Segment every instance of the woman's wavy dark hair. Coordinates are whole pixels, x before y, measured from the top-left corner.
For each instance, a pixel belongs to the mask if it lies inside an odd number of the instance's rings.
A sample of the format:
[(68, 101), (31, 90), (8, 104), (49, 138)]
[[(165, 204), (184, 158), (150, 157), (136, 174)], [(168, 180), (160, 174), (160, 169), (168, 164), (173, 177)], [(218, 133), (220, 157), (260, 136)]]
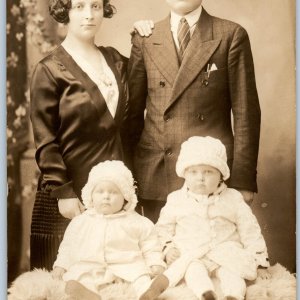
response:
[[(72, 5), (72, 1), (70, 0), (50, 0), (49, 3), (49, 12), (50, 14), (57, 22), (67, 24), (69, 21), (69, 10), (71, 9)], [(110, 0), (103, 0), (103, 12), (104, 10), (103, 16), (106, 18), (111, 18), (116, 12), (116, 8), (112, 5), (110, 4)]]

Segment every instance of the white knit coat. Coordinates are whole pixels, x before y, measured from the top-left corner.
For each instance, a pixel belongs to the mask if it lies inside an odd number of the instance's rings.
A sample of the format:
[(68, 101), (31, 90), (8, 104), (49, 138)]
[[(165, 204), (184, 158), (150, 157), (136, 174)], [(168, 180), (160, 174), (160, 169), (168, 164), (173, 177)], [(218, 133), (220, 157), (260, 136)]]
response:
[(66, 231), (62, 242), (59, 248), (58, 255), (53, 267), (61, 267), (67, 270), (63, 277), (64, 281), (71, 280), (78, 280), (80, 276), (86, 273), (93, 274), (93, 278), (99, 278), (99, 282), (95, 282), (95, 284), (102, 284), (114, 277), (118, 277), (127, 281), (132, 282), (142, 275), (149, 274), (149, 267), (155, 265), (165, 265), (162, 259), (161, 247), (159, 243), (155, 232), (153, 223), (148, 219), (138, 214), (134, 211), (124, 211), (110, 215), (103, 215), (99, 214), (93, 209), (89, 209), (82, 214), (72, 219)]
[(166, 247), (165, 254), (171, 246), (178, 248), (182, 254), (190, 253), (194, 255), (196, 249), (203, 249), (208, 246), (209, 250), (204, 257), (210, 259), (218, 265), (225, 267), (245, 279), (254, 280), (257, 275), (257, 268), (259, 265), (264, 266), (269, 266), (267, 250), (266, 245), (256, 218), (249, 207), (245, 202), (241, 194), (235, 189), (228, 188), (223, 183), (214, 194), (210, 196), (206, 196), (196, 195), (188, 191), (186, 186), (172, 193), (168, 196), (166, 205), (162, 208), (159, 219), (156, 226), (160, 241)]

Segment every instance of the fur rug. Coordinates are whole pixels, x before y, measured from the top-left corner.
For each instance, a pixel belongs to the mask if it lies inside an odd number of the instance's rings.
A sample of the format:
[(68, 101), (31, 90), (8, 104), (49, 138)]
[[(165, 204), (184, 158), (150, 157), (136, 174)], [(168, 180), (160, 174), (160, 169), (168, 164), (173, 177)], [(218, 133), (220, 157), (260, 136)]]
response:
[[(59, 280), (54, 280), (49, 272), (37, 268), (36, 270), (22, 274), (14, 281), (8, 291), (8, 300), (69, 300), (69, 297), (64, 292), (65, 285), (63, 281)], [(137, 300), (134, 290), (129, 284), (123, 283), (119, 283), (117, 284), (109, 285), (101, 290), (101, 296), (103, 300)], [(157, 299), (162, 300), (197, 300), (189, 289), (184, 287), (179, 286), (177, 287), (168, 289)]]
[[(50, 273), (43, 270), (38, 269), (31, 272), (27, 272), (19, 276), (12, 284), (8, 291), (8, 300), (71, 300), (64, 294), (64, 282), (56, 280), (53, 280)], [(296, 300), (296, 280), (295, 276), (289, 273), (284, 267), (279, 264), (277, 264), (272, 267), (268, 268), (272, 276), (270, 279), (264, 279), (258, 278), (252, 285), (247, 288), (246, 300)], [(103, 300), (137, 300), (134, 291), (130, 285), (123, 283), (111, 285), (101, 290), (101, 296)], [(197, 300), (197, 299), (188, 288), (183, 285), (166, 290), (157, 300)]]
[(280, 264), (277, 264), (269, 268), (269, 272), (271, 273), (271, 278), (266, 280), (261, 278), (257, 278), (254, 284), (250, 285), (247, 289), (246, 296), (246, 300), (296, 300), (296, 277), (288, 271)]

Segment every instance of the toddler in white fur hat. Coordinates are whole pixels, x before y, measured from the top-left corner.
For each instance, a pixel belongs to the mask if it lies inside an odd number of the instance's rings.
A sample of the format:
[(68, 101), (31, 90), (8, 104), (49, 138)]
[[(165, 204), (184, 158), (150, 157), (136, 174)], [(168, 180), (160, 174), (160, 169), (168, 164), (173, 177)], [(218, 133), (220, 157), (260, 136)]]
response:
[(58, 254), (52, 272), (54, 278), (63, 279), (66, 283), (66, 293), (75, 299), (101, 300), (101, 289), (107, 284), (117, 281), (123, 281), (132, 283), (138, 297), (148, 288), (151, 282), (150, 278), (164, 271), (163, 255), (154, 228), (154, 224), (148, 219), (136, 213), (134, 209), (137, 203), (133, 176), (127, 167), (120, 161), (105, 161), (92, 168), (86, 184), (82, 190), (82, 196), (83, 202), (87, 209), (84, 213), (72, 219), (66, 230), (63, 240), (60, 245)]
[(266, 269), (269, 265), (266, 245), (259, 225), (249, 206), (245, 203), (242, 196), (237, 190), (227, 187), (224, 181), (229, 178), (230, 172), (227, 163), (226, 149), (220, 140), (210, 137), (201, 137), (195, 136), (190, 138), (182, 144), (176, 167), (177, 175), (184, 178), (185, 182), (182, 188), (168, 195), (166, 205), (162, 208), (159, 219), (156, 225), (159, 238), (164, 247), (165, 258), (169, 267), (164, 273), (157, 276), (149, 288), (142, 296), (142, 300), (153, 300), (169, 286), (175, 286), (182, 278), (198, 299), (211, 300), (218, 299), (211, 277), (215, 277), (220, 281), (221, 299), (242, 300), (245, 296), (246, 288), (245, 279), (254, 281), (259, 270), (261, 276), (268, 277), (269, 275)]

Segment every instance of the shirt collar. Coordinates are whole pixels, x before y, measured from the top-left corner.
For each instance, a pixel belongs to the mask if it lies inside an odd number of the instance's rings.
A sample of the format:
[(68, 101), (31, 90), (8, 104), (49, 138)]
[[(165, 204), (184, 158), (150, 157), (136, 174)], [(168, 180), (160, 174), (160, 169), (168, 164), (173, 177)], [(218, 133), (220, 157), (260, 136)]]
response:
[(180, 21), (181, 18), (184, 17), (187, 21), (189, 25), (190, 28), (192, 28), (198, 21), (200, 17), (202, 11), (202, 7), (201, 4), (198, 8), (184, 16), (180, 16), (173, 11), (171, 11), (171, 15), (170, 19), (171, 29), (173, 32), (177, 32), (178, 25)]
[(216, 201), (219, 199), (219, 195), (227, 188), (227, 186), (223, 181), (213, 194), (207, 195), (202, 195), (196, 194), (190, 191), (186, 185), (185, 182), (181, 190), (189, 196), (193, 198), (198, 202)]
[(112, 219), (121, 217), (128, 214), (130, 213), (124, 210), (121, 210), (120, 212), (112, 214), (108, 214), (106, 215), (98, 213), (94, 208), (89, 208), (83, 213), (85, 214), (99, 218)]

